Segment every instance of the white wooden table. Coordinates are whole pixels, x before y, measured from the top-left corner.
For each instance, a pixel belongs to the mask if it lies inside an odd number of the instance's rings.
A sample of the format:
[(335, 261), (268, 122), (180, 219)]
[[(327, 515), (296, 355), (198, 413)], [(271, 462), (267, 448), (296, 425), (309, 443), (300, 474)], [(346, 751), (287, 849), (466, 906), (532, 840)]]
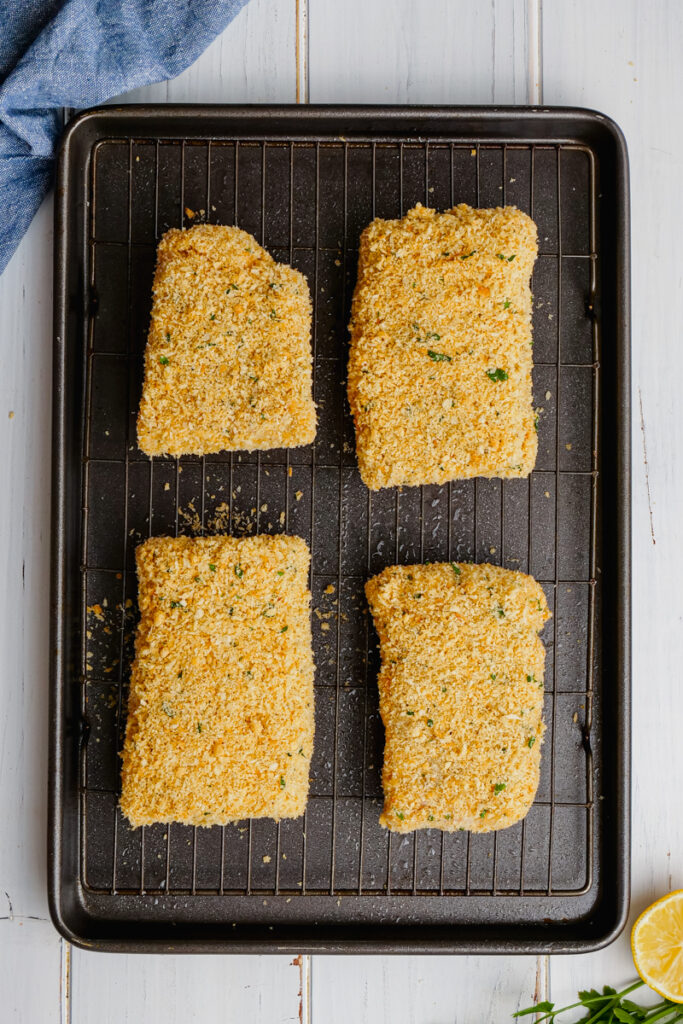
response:
[[(361, 0), (253, 0), (191, 70), (172, 82), (149, 87), (125, 98), (137, 101), (459, 103), (536, 103), (582, 105), (603, 110), (622, 124), (630, 147), (633, 208), (633, 613), (634, 617), (633, 916), (658, 894), (683, 885), (683, 819), (681, 808), (683, 693), (679, 674), (683, 661), (681, 507), (683, 496), (683, 425), (681, 336), (683, 287), (682, 182), (683, 4), (677, 0)], [(515, 1009), (547, 996), (568, 1002), (580, 985), (625, 981), (633, 975), (627, 933), (604, 952), (571, 958), (523, 957), (301, 957), (198, 957), (101, 955), (69, 948), (48, 922), (45, 877), (51, 362), (52, 201), (46, 201), (0, 283), (2, 361), (0, 365), (0, 578), (0, 1013), (0, 1020), (27, 1024), (221, 1021), (272, 1024), (298, 1019), (319, 1024), (504, 1022)]]

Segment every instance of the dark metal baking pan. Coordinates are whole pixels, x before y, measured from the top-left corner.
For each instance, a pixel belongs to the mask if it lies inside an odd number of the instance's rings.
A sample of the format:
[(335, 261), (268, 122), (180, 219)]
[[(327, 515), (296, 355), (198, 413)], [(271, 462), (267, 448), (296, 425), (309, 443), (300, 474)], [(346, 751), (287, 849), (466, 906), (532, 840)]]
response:
[[(60, 159), (56, 208), (54, 492), (50, 792), (50, 896), (54, 923), (69, 940), (88, 948), (143, 951), (563, 952), (596, 949), (617, 935), (627, 916), (629, 868), (629, 239), (627, 156), (619, 128), (598, 113), (563, 109), (168, 107), (107, 108), (84, 113), (68, 127)], [(254, 821), (212, 830), (163, 825), (132, 831), (117, 810), (120, 748), (136, 612), (134, 545), (150, 534), (286, 530), (304, 536), (312, 547), (316, 701), (316, 745), (307, 815), (297, 822)], [(481, 206), (514, 203), (535, 217), (541, 249), (534, 275), (534, 394), (539, 416), (539, 460), (530, 480), (480, 480), (370, 494), (359, 481), (344, 390), (348, 319), (360, 230), (375, 216), (397, 216), (419, 201), (443, 210), (460, 201)], [(544, 587), (554, 616), (546, 629), (547, 663), (543, 768), (537, 799), (525, 822), (497, 834), (389, 834), (378, 826), (382, 740), (376, 691), (377, 649), (363, 601), (363, 580), (388, 563), (471, 558), (532, 572)], [(238, 224), (307, 275), (314, 298), (315, 395), (320, 418), (314, 446), (290, 451), (149, 460), (136, 448), (135, 429), (156, 242), (166, 228), (205, 221)]]

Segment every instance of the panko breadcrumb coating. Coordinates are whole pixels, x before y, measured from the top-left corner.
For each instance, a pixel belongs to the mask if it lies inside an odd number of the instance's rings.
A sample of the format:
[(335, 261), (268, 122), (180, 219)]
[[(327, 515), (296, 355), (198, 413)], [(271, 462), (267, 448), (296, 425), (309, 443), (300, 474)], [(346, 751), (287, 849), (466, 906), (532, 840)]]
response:
[(389, 567), (366, 583), (367, 597), (380, 640), (381, 670), (379, 675), (380, 711), (386, 734), (383, 773), (384, 807), (379, 823), (396, 832), (407, 832), (422, 828), (484, 832), (508, 827), (527, 815), (538, 786), (543, 726), (542, 719), (545, 650), (538, 634), (550, 615), (542, 588), (530, 576), (487, 564), (448, 563)]
[(149, 455), (207, 454), (227, 450), (291, 447), (312, 443), (315, 435), (315, 409), (312, 397), (311, 302), (306, 280), (301, 273), (274, 260), (249, 234), (233, 226), (199, 225), (186, 230), (170, 229), (159, 242), (153, 290), (154, 299), (145, 359), (144, 382), (137, 427), (139, 448)]
[(538, 447), (532, 398), (531, 275), (537, 252), (537, 231), (533, 220), (515, 208), (473, 209), (463, 204), (441, 214), (418, 205), (400, 220), (374, 220), (361, 235), (357, 285), (353, 296), (348, 394), (356, 430), (356, 448), (362, 479), (370, 489), (402, 485), (441, 484), (450, 480), (474, 477), (524, 477), (533, 469)]
[(250, 817), (291, 818), (303, 815), (307, 801), (314, 729), (313, 667), (308, 584), (309, 550), (301, 538), (283, 536), (151, 538), (136, 550), (141, 618), (137, 633), (123, 759), (121, 809), (133, 826), (164, 822), (212, 826)]

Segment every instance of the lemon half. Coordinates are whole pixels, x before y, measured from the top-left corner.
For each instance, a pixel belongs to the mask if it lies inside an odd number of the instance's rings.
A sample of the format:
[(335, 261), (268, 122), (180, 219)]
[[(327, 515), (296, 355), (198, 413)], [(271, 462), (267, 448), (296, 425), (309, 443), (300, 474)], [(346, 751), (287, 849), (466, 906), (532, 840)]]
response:
[(663, 997), (678, 1003), (683, 1003), (683, 890), (677, 890), (665, 896), (653, 904), (638, 917), (631, 934), (631, 945), (634, 962), (638, 973), (645, 983)]

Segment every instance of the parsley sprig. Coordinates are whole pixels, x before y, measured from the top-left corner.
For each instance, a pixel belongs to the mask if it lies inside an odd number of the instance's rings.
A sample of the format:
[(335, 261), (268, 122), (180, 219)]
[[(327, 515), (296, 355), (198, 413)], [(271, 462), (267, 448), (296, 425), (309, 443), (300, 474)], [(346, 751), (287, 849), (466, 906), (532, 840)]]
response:
[(656, 1021), (660, 1024), (672, 1024), (683, 1021), (683, 1004), (678, 1004), (666, 999), (651, 1006), (642, 1006), (625, 997), (645, 984), (641, 979), (618, 992), (609, 986), (604, 986), (601, 994), (595, 988), (578, 992), (579, 1000), (572, 1004), (556, 1009), (554, 1003), (547, 1000), (513, 1014), (515, 1018), (535, 1014), (541, 1014), (536, 1019), (536, 1024), (545, 1021), (555, 1024), (555, 1019), (558, 1015), (577, 1008), (584, 1008), (587, 1013), (578, 1020), (577, 1024), (637, 1024)]

